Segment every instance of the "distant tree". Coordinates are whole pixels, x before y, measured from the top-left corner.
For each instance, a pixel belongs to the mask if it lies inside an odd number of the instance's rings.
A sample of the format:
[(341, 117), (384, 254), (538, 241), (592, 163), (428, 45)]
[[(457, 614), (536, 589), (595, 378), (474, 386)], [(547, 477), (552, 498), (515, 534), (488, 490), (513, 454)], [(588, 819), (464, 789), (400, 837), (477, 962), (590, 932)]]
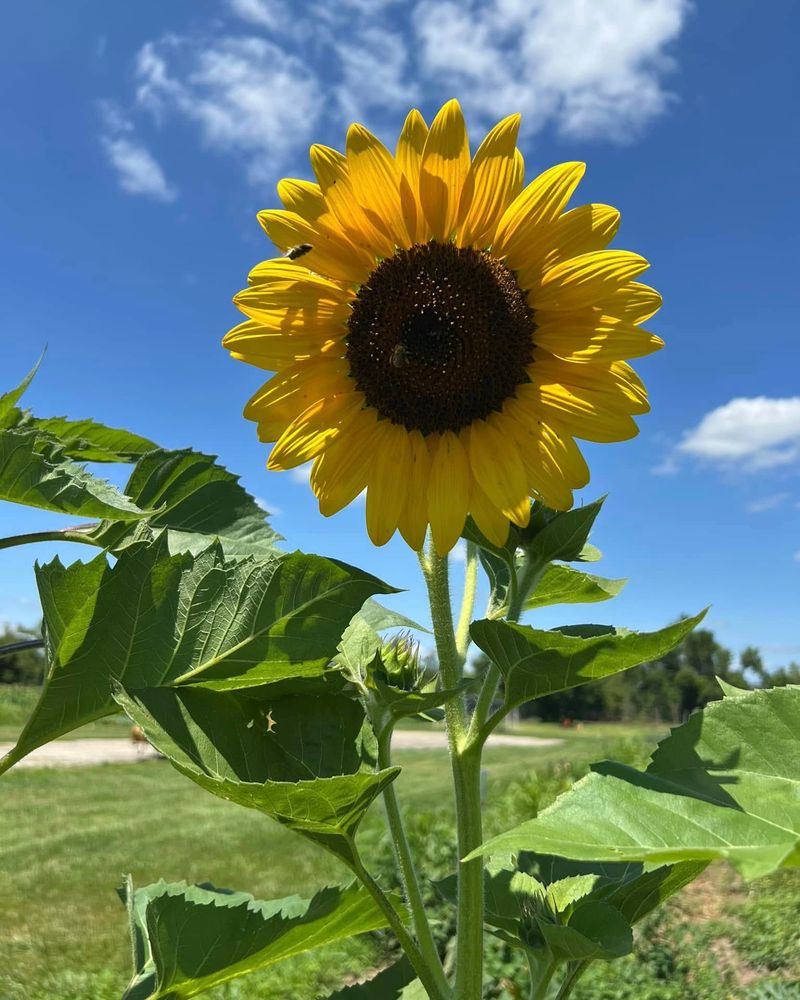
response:
[[(40, 685), (44, 680), (45, 662), (42, 650), (33, 648), (0, 653), (0, 684)], [(33, 639), (38, 639), (41, 635), (41, 627), (30, 628), (23, 626), (6, 624), (0, 632), (0, 648)]]

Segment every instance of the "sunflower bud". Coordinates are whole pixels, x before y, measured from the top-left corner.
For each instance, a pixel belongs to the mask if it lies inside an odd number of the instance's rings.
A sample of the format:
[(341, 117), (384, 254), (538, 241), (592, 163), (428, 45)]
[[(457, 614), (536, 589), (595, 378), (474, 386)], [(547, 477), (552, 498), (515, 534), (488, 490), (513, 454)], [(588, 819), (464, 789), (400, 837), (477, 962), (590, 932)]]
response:
[(368, 668), (371, 681), (377, 680), (393, 688), (408, 692), (421, 692), (433, 678), (421, 663), (419, 642), (414, 639), (409, 632), (399, 634), (384, 644)]

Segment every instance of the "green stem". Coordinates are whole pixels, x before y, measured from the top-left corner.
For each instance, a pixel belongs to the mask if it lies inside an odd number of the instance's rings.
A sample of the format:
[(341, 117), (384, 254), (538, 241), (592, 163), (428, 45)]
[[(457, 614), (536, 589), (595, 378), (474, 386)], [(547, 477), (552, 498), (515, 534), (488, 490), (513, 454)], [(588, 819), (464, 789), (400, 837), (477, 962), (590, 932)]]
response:
[[(467, 746), (467, 716), (465, 696), (461, 694), (445, 703), (445, 712), (454, 785), (457, 827), (458, 855), (461, 860), (482, 843), (482, 825), (480, 791), (480, 749)], [(460, 862), (458, 870), (457, 941), (455, 993), (456, 1000), (480, 1000), (482, 991), (483, 955), (483, 862), (479, 857), (471, 862)], [(449, 586), (447, 557), (438, 557), (432, 549), (427, 560), (421, 560), (428, 590), (442, 685), (448, 689), (457, 686), (461, 679), (462, 664), (455, 641)]]
[(467, 549), (464, 588), (456, 633), (456, 648), (463, 664), (465, 660), (470, 641), (470, 635), (469, 630), (474, 609), (478, 577), (478, 553), (477, 546), (472, 542), (467, 542)]
[(442, 988), (434, 974), (423, 959), (422, 955), (391, 903), (379, 885), (365, 867), (353, 844), (353, 859), (350, 863), (350, 867), (364, 885), (386, 917), (388, 924), (396, 936), (406, 956), (413, 966), (429, 997), (435, 1000), (451, 1000), (450, 988)]
[[(491, 732), (504, 717), (504, 713), (497, 713), (486, 723), (501, 677), (499, 669), (492, 662), (486, 673), (471, 721), (467, 742), (480, 746), (484, 744)], [(512, 622), (518, 621), (528, 596), (536, 586), (544, 569), (544, 565), (538, 560), (532, 558), (526, 553), (519, 571), (511, 573), (509, 592), (509, 603), (505, 620)]]
[(530, 1000), (545, 1000), (547, 995), (550, 983), (557, 969), (557, 962), (551, 961), (544, 963), (536, 963), (530, 960), (529, 965), (531, 976), (531, 981)]
[(589, 961), (582, 961), (572, 964), (570, 970), (561, 985), (555, 1000), (566, 1000), (571, 994), (578, 981), (590, 964)]
[(97, 525), (88, 525), (84, 527), (80, 527), (29, 533), (8, 537), (0, 538), (0, 549), (40, 542), (59, 542), (66, 541), (77, 542), (90, 545), (96, 545), (95, 541), (86, 535), (90, 529), (94, 529)]
[[(392, 837), (397, 862), (411, 914), (414, 930), (422, 957), (438, 984), (441, 993), (447, 996), (450, 991), (427, 917), (413, 858), (406, 834), (395, 788), (395, 783), (391, 782), (384, 788), (383, 795), (387, 820)], [(378, 740), (378, 762), (381, 770), (391, 767), (391, 726), (385, 726)]]

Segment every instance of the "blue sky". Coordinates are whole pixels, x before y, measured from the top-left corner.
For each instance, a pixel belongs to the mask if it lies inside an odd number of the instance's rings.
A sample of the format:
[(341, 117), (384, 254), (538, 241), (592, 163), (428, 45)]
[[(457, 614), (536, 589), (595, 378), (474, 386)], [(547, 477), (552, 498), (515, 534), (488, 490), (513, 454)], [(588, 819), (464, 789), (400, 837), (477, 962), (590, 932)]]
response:
[[(681, 0), (486, 0), (479, 2), (348, 0), (288, 4), (275, 0), (172, 0), (168, 3), (110, 4), (102, 0), (7, 4), (0, 42), (0, 160), (0, 223), (3, 252), (0, 305), (4, 389), (18, 382), (47, 342), (50, 349), (27, 399), (39, 415), (89, 416), (148, 435), (166, 447), (190, 446), (217, 454), (275, 514), (274, 524), (293, 546), (343, 558), (412, 591), (392, 603), (412, 614), (425, 617), (415, 560), (399, 539), (376, 551), (365, 538), (363, 503), (326, 522), (301, 477), (265, 472), (266, 451), (240, 413), (262, 375), (226, 357), (218, 340), (239, 317), (229, 301), (253, 263), (274, 253), (254, 220), (257, 209), (276, 205), (275, 182), (282, 176), (310, 176), (306, 150), (314, 140), (341, 147), (347, 123), (359, 119), (392, 144), (408, 108), (416, 104), (429, 119), (444, 99), (460, 97), (475, 139), (495, 120), (519, 109), (524, 114), (522, 142), (529, 176), (562, 159), (585, 159), (589, 166), (577, 200), (610, 202), (623, 212), (617, 245), (643, 253), (654, 264), (647, 278), (664, 293), (665, 308), (649, 325), (666, 340), (667, 349), (637, 364), (654, 405), (635, 441), (585, 448), (594, 475), (582, 498), (611, 494), (592, 539), (606, 552), (598, 571), (631, 580), (614, 604), (539, 615), (542, 626), (584, 618), (649, 629), (712, 602), (710, 624), (732, 649), (758, 644), (772, 666), (800, 658), (800, 413), (796, 183), (799, 8), (790, 0), (686, 3)], [(55, 548), (3, 551), (0, 573), (0, 619), (30, 621), (38, 616), (31, 563)], [(7, 504), (0, 511), (2, 535), (66, 522)], [(61, 546), (70, 559), (89, 552)]]

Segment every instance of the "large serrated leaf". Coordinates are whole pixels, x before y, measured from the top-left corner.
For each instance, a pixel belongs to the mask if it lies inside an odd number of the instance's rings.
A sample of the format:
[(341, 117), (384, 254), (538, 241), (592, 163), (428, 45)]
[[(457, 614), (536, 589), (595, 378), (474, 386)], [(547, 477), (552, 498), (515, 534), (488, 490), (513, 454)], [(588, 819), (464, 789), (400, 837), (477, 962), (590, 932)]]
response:
[(658, 658), (682, 641), (704, 616), (704, 612), (697, 616), (686, 619), (653, 633), (619, 632), (608, 627), (591, 626), (587, 637), (559, 630), (545, 631), (507, 622), (486, 620), (473, 622), (470, 630), (472, 638), (497, 666), (504, 676), (504, 708), (506, 712), (518, 705), (536, 698), (583, 684)]
[(396, 768), (375, 772), (376, 742), (359, 703), (343, 697), (285, 697), (268, 706), (239, 694), (189, 688), (128, 691), (118, 688), (115, 696), (130, 718), (141, 727), (152, 744), (182, 773), (217, 796), (260, 811), (318, 843), (350, 862), (354, 861), (352, 837), (371, 802), (400, 770)]
[(625, 579), (609, 579), (581, 572), (559, 564), (549, 564), (545, 570), (535, 589), (524, 603), (524, 610), (531, 610), (541, 607), (559, 604), (586, 603), (602, 602), (611, 599), (619, 594), (627, 582)]
[(216, 543), (199, 555), (169, 555), (164, 537), (152, 546), (123, 552), (111, 568), (102, 557), (87, 566), (77, 563), (65, 569), (59, 561), (37, 568), (46, 632), (51, 640), (51, 669), (39, 701), (14, 750), (0, 763), (1, 772), (38, 746), (89, 721), (116, 711), (111, 689), (116, 681), (135, 688), (193, 681), (221, 689), (257, 688), (295, 678), (322, 678), (350, 619), (370, 595), (394, 591), (381, 581), (346, 564), (300, 553), (277, 555), (267, 560), (227, 561)]
[(143, 455), (158, 448), (156, 444), (148, 439), (124, 429), (110, 427), (91, 419), (71, 420), (65, 417), (40, 418), (32, 417), (25, 420), (25, 425), (57, 439), (65, 454), (72, 458), (84, 461), (123, 463), (134, 462)]
[(232, 557), (252, 556), (265, 558), (282, 538), (265, 521), (266, 513), (239, 483), (239, 478), (217, 463), (216, 457), (189, 450), (167, 451), (158, 449), (139, 458), (124, 491), (141, 507), (158, 508), (145, 525), (134, 527), (109, 521), (98, 526), (93, 536), (95, 543), (118, 553), (134, 543), (151, 540), (162, 533), (166, 535), (171, 552), (200, 552), (208, 546), (210, 538), (218, 538), (226, 555)]
[(91, 475), (83, 468), (66, 457), (62, 448), (55, 440), (34, 430), (16, 429), (0, 429), (0, 500), (86, 518), (111, 518), (120, 522), (136, 522), (151, 513), (134, 502), (109, 483)]
[(8, 428), (16, 426), (21, 416), (21, 411), (17, 409), (16, 404), (25, 392), (38, 371), (44, 356), (44, 351), (34, 366), (17, 387), (0, 395), (0, 428)]
[(726, 858), (747, 878), (762, 876), (780, 867), (800, 864), (800, 686), (756, 691), (710, 704), (660, 743), (646, 772), (611, 763), (599, 765), (538, 817), (488, 842), (477, 853), (524, 850), (541, 851), (578, 859), (670, 862)]
[(366, 890), (354, 883), (348, 886), (324, 888), (309, 900), (295, 896), (269, 901), (256, 900), (248, 894), (203, 886), (161, 882), (134, 890), (130, 877), (119, 892), (128, 909), (134, 943), (134, 974), (122, 1000), (186, 1000), (220, 985), (283, 960), (346, 938), (386, 926), (386, 918)]

